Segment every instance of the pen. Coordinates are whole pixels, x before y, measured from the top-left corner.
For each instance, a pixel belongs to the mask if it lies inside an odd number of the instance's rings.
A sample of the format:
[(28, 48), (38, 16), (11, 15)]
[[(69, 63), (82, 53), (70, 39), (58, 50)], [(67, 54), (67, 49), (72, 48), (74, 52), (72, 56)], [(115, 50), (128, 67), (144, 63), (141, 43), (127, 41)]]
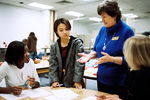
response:
[(57, 87), (62, 86), (64, 85), (62, 84), (58, 84), (60, 85), (56, 85)]

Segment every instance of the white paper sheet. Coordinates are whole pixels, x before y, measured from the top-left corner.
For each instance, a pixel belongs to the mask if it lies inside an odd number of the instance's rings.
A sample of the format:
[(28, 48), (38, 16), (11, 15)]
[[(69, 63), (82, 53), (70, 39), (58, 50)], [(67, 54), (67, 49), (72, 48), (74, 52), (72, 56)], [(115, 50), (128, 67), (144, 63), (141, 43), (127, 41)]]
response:
[(52, 94), (51, 93), (45, 90), (38, 88), (37, 89), (25, 90), (24, 89), (23, 93), (28, 95), (29, 97), (33, 98), (45, 96)]
[(21, 95), (17, 96), (16, 96), (11, 93), (12, 94), (0, 94), (0, 96), (8, 100), (16, 100), (21, 99), (27, 97), (27, 95), (25, 95), (22, 93)]
[(44, 100), (71, 100), (77, 98), (75, 97), (65, 98), (61, 99), (56, 97), (55, 95), (51, 95), (51, 96), (44, 97)]
[(59, 90), (55, 90), (51, 91), (54, 95), (54, 97), (55, 95), (57, 99), (58, 98), (60, 100), (60, 99), (63, 100), (63, 99), (66, 100), (70, 100), (79, 96), (79, 95), (73, 92), (72, 90), (68, 89), (61, 89)]
[(88, 97), (81, 100), (97, 100), (96, 96), (90, 96)]
[(49, 96), (43, 98), (46, 100), (60, 100), (57, 98), (53, 95)]
[[(16, 96), (12, 94), (0, 94), (0, 96), (1, 96), (6, 99), (8, 100), (16, 100), (24, 98), (29, 96), (29, 97), (33, 98), (45, 96), (52, 94), (51, 93), (42, 89), (38, 88), (37, 89), (23, 90), (21, 94), (22, 95)], [(12, 99), (12, 98), (13, 98), (14, 99)]]

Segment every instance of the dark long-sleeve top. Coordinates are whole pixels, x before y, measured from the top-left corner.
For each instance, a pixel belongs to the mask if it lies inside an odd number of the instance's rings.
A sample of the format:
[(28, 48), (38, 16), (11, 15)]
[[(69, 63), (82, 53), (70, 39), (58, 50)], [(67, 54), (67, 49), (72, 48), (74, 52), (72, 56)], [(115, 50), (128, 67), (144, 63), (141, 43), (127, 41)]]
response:
[[(82, 41), (79, 39), (71, 36), (69, 44), (67, 50), (67, 56), (65, 65), (64, 69), (65, 67), (65, 75), (63, 77), (63, 83), (65, 86), (66, 87), (73, 87), (74, 83), (74, 82), (78, 82), (82, 84), (83, 88), (84, 87), (83, 78), (85, 64), (82, 64), (76, 61), (76, 60), (80, 58), (80, 55), (79, 57), (78, 53), (82, 53), (84, 52), (83, 45)], [(51, 45), (50, 53), (50, 57), (49, 62), (50, 63), (49, 68), (49, 73), (51, 81), (50, 84), (54, 83), (52, 82), (57, 82), (61, 83), (63, 70), (63, 66), (64, 64), (62, 62), (61, 47), (60, 43), (60, 39), (58, 39), (55, 43)]]
[(126, 100), (149, 100), (150, 98), (149, 94), (150, 96), (150, 68), (143, 68), (137, 71), (132, 71), (128, 73), (126, 79), (125, 83), (127, 88), (128, 93), (127, 98)]

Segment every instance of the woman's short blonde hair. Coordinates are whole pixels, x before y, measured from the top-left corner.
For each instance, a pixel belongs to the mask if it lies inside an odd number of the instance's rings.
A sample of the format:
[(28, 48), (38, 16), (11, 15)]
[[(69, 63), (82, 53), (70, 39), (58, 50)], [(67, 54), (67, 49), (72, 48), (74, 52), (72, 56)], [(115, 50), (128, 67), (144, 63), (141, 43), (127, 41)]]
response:
[(133, 71), (134, 70), (138, 70), (142, 68), (143, 67), (150, 67), (150, 38), (146, 36), (142, 35), (138, 36), (134, 36), (126, 40), (124, 46), (124, 55), (127, 62)]

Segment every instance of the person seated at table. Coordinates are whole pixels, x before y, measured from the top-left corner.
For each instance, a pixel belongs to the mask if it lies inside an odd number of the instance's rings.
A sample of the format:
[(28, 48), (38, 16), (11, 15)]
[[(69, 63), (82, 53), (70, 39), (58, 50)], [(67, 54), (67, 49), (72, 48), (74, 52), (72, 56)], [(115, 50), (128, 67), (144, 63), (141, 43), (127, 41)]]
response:
[(27, 45), (27, 39), (24, 39), (21, 41)]
[(57, 19), (54, 24), (54, 31), (58, 39), (56, 42), (51, 45), (50, 50), (49, 69), (49, 75), (51, 80), (50, 84), (52, 88), (54, 87), (60, 86), (60, 84), (63, 84), (63, 86), (68, 87), (75, 87), (80, 89), (84, 87), (84, 83), (83, 78), (85, 64), (82, 64), (76, 61), (76, 60), (80, 58), (81, 57), (77, 54), (79, 53), (83, 53), (84, 51), (83, 47), (83, 43), (81, 39), (73, 37), (74, 36), (69, 36), (70, 34), (71, 26), (70, 22), (67, 19), (63, 18), (59, 18), (61, 19)]
[[(28, 52), (28, 47), (23, 42), (17, 41), (12, 41), (8, 46), (5, 57), (5, 62), (1, 65), (0, 70), (0, 82), (5, 78), (6, 83), (6, 87), (0, 87), (0, 93), (13, 93), (15, 95), (20, 95), (22, 91), (24, 83), (28, 80), (27, 84), (31, 87), (34, 88), (36, 88), (40, 86), (40, 81), (35, 68), (34, 63), (32, 59), (30, 59), (30, 56)], [(31, 77), (26, 77), (29, 76)]]
[[(150, 48), (150, 38), (146, 36), (142, 35), (143, 36), (134, 36), (130, 38), (126, 41), (125, 40), (124, 48), (124, 52), (125, 58), (130, 67), (130, 71), (127, 75), (126, 78), (125, 85), (127, 88), (127, 96), (125, 100), (147, 100), (149, 98), (150, 82)], [(104, 100), (118, 100), (116, 99), (120, 96), (112, 95), (105, 98), (107, 99)], [(100, 100), (99, 98), (98, 100)]]

